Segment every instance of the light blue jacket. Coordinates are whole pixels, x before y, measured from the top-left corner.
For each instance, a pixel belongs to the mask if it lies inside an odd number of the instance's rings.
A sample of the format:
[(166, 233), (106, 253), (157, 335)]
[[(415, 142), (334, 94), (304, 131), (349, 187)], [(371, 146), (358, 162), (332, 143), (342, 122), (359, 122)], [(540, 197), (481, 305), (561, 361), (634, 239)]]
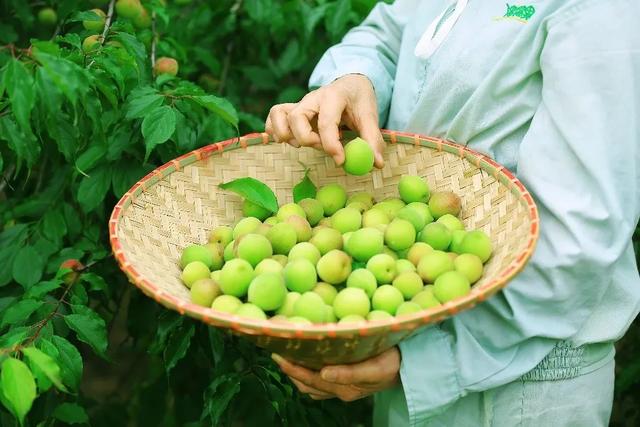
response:
[[(363, 24), (350, 31), (341, 43), (327, 50), (310, 79), (311, 89), (326, 84), (347, 73), (365, 74), (375, 86), (381, 122), (387, 128), (448, 138), (487, 154), (513, 171), (532, 193), (540, 210), (541, 233), (537, 249), (528, 266), (505, 290), (488, 301), (437, 326), (430, 327), (401, 344), (402, 401), (406, 401), (410, 425), (418, 425), (464, 395), (509, 383), (533, 369), (560, 340), (574, 344), (609, 343), (621, 338), (640, 309), (640, 284), (631, 239), (640, 215), (640, 2), (636, 0), (527, 0), (509, 9), (503, 0), (471, 0), (438, 49), (428, 58), (415, 56), (416, 45), (430, 24), (445, 11), (438, 28), (443, 29), (456, 1), (397, 0), (393, 5), (378, 4)], [(612, 356), (611, 344), (592, 361)], [(604, 346), (586, 346), (596, 352)]]

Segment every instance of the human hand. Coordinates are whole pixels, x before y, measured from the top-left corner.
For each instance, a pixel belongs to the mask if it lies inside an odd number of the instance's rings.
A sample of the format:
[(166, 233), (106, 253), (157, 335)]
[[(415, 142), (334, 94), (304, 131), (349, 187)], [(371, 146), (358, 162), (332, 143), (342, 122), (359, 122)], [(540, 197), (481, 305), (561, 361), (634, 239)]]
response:
[(314, 400), (321, 400), (333, 398), (338, 398), (343, 401), (348, 402), (360, 399), (376, 392), (390, 388), (398, 383), (401, 356), (396, 346), (379, 355), (357, 364), (328, 366), (323, 368), (318, 372), (310, 370), (292, 363), (275, 354), (271, 356), (285, 374), (289, 376), (300, 392), (307, 394)]
[(339, 138), (339, 126), (343, 124), (356, 131), (372, 146), (376, 167), (382, 168), (384, 163), (382, 154), (384, 143), (379, 127), (377, 105), (374, 89), (368, 78), (358, 74), (351, 74), (342, 77), (327, 85), (309, 93), (297, 103), (278, 104), (272, 107), (265, 124), (266, 132), (279, 142), (287, 142), (295, 147), (308, 146), (318, 149), (322, 149), (333, 158), (337, 165), (342, 165), (344, 161), (344, 150)]

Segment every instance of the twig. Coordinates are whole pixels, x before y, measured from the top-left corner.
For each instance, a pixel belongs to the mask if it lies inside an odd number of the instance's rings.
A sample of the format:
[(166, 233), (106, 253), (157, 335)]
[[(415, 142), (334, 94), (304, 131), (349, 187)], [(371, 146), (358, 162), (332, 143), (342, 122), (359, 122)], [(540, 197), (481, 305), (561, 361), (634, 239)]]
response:
[[(98, 41), (99, 41), (100, 47), (104, 45), (106, 38), (110, 28), (114, 10), (115, 0), (110, 0), (108, 8), (108, 11), (104, 26), (103, 31)], [(90, 63), (89, 63), (87, 68), (89, 68), (96, 62), (94, 57)]]
[(80, 281), (81, 275), (84, 272), (100, 261), (94, 261), (81, 268), (72, 270), (77, 274), (73, 279), (66, 287), (63, 293), (58, 300), (53, 310), (44, 318), (30, 326), (36, 330), (31, 337), (27, 338), (24, 342), (17, 344), (11, 348), (0, 348), (0, 355), (19, 351), (23, 348), (27, 347), (34, 342), (38, 338), (40, 333), (53, 317), (57, 316), (61, 316), (58, 311), (63, 303), (67, 303), (65, 298), (72, 287)]
[(55, 39), (58, 35), (59, 33), (60, 35), (60, 31), (62, 28), (62, 24), (58, 24), (57, 26), (56, 24), (56, 28), (51, 37), (51, 40)]
[(152, 30), (151, 53), (151, 62), (152, 70), (155, 66), (156, 58), (156, 47), (158, 39), (158, 35), (156, 29), (156, 13), (154, 10), (152, 13)]
[(76, 279), (69, 284), (65, 289), (54, 309), (48, 314), (46, 318), (37, 323), (37, 327), (33, 335), (24, 342), (16, 346), (12, 350), (12, 352), (18, 351), (23, 348), (27, 347), (36, 340), (41, 332), (48, 323), (55, 315), (62, 304), (62, 302), (71, 288), (77, 281), (79, 279)]
[[(227, 45), (227, 50), (220, 79), (220, 83), (218, 87), (218, 94), (222, 96), (224, 92), (225, 87), (231, 60), (231, 55), (233, 48), (233, 41), (230, 41)], [(230, 9), (230, 13), (234, 15), (238, 13), (242, 5), (243, 0), (237, 0)]]
[(46, 171), (48, 156), (44, 156), (44, 158), (42, 162), (40, 173), (39, 173), (37, 182), (36, 187), (34, 192), (37, 193), (39, 192), (42, 186), (44, 177)]
[(14, 173), (15, 167), (15, 165), (11, 164), (5, 172), (5, 173), (0, 176), (4, 179), (0, 182), (0, 193), (2, 193), (7, 186), (13, 191), (15, 190), (14, 189), (9, 182), (7, 177)]
[(223, 95), (229, 70), (231, 58), (233, 47), (233, 41), (230, 41), (227, 45), (227, 52), (224, 61), (223, 68), (220, 79), (220, 83), (218, 88), (218, 92), (221, 97)]
[(242, 5), (243, 0), (236, 0), (236, 1), (232, 7), (230, 9), (230, 13), (232, 14), (236, 14), (241, 7)]

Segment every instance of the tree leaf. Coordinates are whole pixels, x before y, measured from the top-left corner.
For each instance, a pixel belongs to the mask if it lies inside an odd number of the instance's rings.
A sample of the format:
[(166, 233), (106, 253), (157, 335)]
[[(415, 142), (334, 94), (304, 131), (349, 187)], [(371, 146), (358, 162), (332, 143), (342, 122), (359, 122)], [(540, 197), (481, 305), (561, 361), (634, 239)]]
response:
[(95, 143), (87, 147), (89, 148), (79, 155), (75, 163), (76, 166), (79, 170), (84, 172), (89, 170), (93, 167), (105, 156), (107, 151), (107, 147), (102, 144)]
[(142, 87), (132, 91), (128, 98), (128, 101), (126, 107), (126, 118), (128, 119), (143, 118), (153, 110), (154, 110), (162, 105), (164, 101), (164, 96), (154, 89), (149, 87)]
[(53, 417), (65, 423), (70, 424), (83, 424), (88, 423), (89, 419), (87, 414), (84, 408), (79, 405), (75, 403), (70, 403), (66, 402), (61, 404), (55, 409), (53, 413)]
[(77, 283), (73, 286), (72, 286), (68, 294), (69, 302), (72, 304), (84, 305), (88, 304), (88, 295), (84, 286), (82, 283)]
[(104, 278), (94, 273), (90, 272), (82, 273), (81, 280), (87, 283), (90, 285), (89, 288), (90, 291), (101, 291), (103, 292), (108, 290), (109, 288)]
[(255, 21), (261, 23), (267, 21), (270, 15), (270, 11), (272, 10), (271, 0), (245, 0), (244, 6), (250, 18)]
[(41, 279), (45, 264), (45, 259), (31, 246), (24, 246), (19, 250), (13, 263), (13, 268), (12, 270), (14, 279), (25, 288), (28, 288), (36, 283)]
[(276, 196), (268, 186), (255, 178), (248, 177), (244, 177), (224, 183), (219, 184), (219, 188), (237, 193), (246, 199), (274, 213), (278, 210), (278, 204)]
[(224, 355), (225, 342), (224, 341), (223, 332), (216, 328), (208, 328), (209, 336), (209, 342), (215, 365), (218, 365), (222, 359)]
[(151, 166), (133, 162), (121, 162), (114, 164), (113, 169), (112, 180), (113, 192), (119, 199), (123, 195), (140, 179), (152, 170)]
[(176, 117), (173, 109), (168, 106), (161, 106), (150, 112), (144, 119), (142, 123), (142, 133), (145, 139), (146, 152), (145, 155), (145, 161), (147, 160), (154, 147), (167, 141), (174, 133), (176, 125)]
[(77, 390), (81, 382), (83, 370), (83, 360), (77, 348), (67, 340), (59, 336), (55, 335), (51, 337), (51, 341), (57, 349), (59, 353), (56, 359), (61, 369), (61, 377), (64, 384), (65, 384), (73, 390)]
[(66, 235), (67, 231), (66, 223), (62, 211), (58, 208), (54, 209), (51, 209), (46, 212), (43, 218), (42, 233), (43, 231), (44, 236), (55, 242), (59, 242), (61, 238)]
[(125, 47), (126, 51), (134, 57), (137, 67), (139, 83), (145, 83), (149, 80), (146, 73), (145, 73), (147, 57), (145, 45), (134, 35), (120, 30), (113, 38), (113, 39), (118, 41)]
[(29, 335), (31, 331), (31, 328), (27, 326), (22, 326), (18, 327), (15, 327), (11, 329), (6, 333), (0, 336), (0, 348), (9, 348), (24, 341)]
[(3, 317), (1, 326), (12, 325), (22, 323), (28, 320), (29, 317), (44, 304), (44, 301), (32, 299), (24, 299), (7, 308)]
[(73, 124), (69, 121), (67, 116), (61, 113), (53, 115), (49, 115), (46, 120), (47, 126), (47, 131), (52, 139), (55, 141), (59, 151), (63, 154), (67, 162), (71, 163), (76, 151), (79, 141), (78, 128), (73, 126)]
[(294, 186), (293, 190), (293, 194), (294, 202), (297, 203), (302, 200), (306, 198), (315, 198), (317, 190), (316, 186), (312, 181), (309, 176), (309, 169), (307, 169), (303, 178), (299, 183)]
[(87, 11), (78, 11), (73, 13), (73, 15), (67, 18), (67, 22), (93, 21), (101, 21), (105, 18), (103, 16), (101, 17), (91, 10)]
[(63, 385), (60, 370), (60, 368), (54, 359), (37, 348), (33, 347), (27, 347), (22, 349), (22, 353), (26, 356), (32, 369), (36, 367), (60, 390), (66, 392), (67, 388)]
[(304, 24), (305, 36), (310, 37), (313, 33), (316, 26), (325, 15), (327, 10), (327, 8), (331, 6), (329, 3), (321, 4), (313, 8), (306, 3), (302, 2), (300, 5), (302, 20)]
[(90, 83), (90, 75), (87, 70), (75, 63), (63, 57), (46, 53), (41, 49), (33, 51), (33, 55), (42, 63), (42, 68), (44, 73), (47, 77), (65, 96), (74, 106), (77, 104), (78, 99), (84, 97), (88, 92), (92, 86)]
[(335, 38), (339, 37), (345, 30), (350, 17), (351, 5), (351, 0), (338, 0), (327, 12), (326, 17), (326, 27), (330, 35)]
[(96, 313), (87, 307), (79, 306), (73, 306), (74, 311), (81, 307), (82, 314), (69, 314), (64, 317), (65, 322), (69, 328), (75, 331), (79, 340), (89, 345), (99, 355), (106, 358), (107, 340), (106, 325), (104, 320)]
[(102, 165), (91, 171), (89, 176), (83, 178), (78, 189), (77, 200), (85, 212), (89, 212), (96, 208), (104, 199), (110, 187), (111, 181), (111, 170), (109, 165)]
[(285, 75), (291, 72), (299, 67), (302, 63), (303, 58), (301, 58), (300, 45), (299, 41), (296, 39), (291, 39), (277, 61), (278, 68), (280, 75)]
[(3, 296), (5, 297), (0, 297), (0, 313), (3, 313), (7, 307), (8, 307), (18, 300), (20, 298), (17, 296)]
[(206, 95), (204, 96), (193, 96), (192, 99), (198, 104), (222, 118), (225, 121), (237, 128), (238, 124), (238, 115), (232, 104), (224, 98), (220, 98), (213, 95)]
[(224, 374), (214, 379), (205, 393), (204, 400), (206, 403), (203, 413), (209, 416), (211, 425), (219, 425), (221, 417), (227, 408), (232, 398), (240, 392), (240, 380), (236, 374)]
[(167, 375), (186, 354), (191, 344), (191, 340), (195, 332), (195, 326), (192, 321), (187, 325), (182, 325), (174, 331), (172, 333), (168, 341), (163, 354)]
[[(0, 266), (12, 266), (18, 251), (22, 246), (27, 236), (28, 227), (24, 224), (18, 224), (10, 228), (4, 230), (0, 235)], [(4, 286), (12, 280), (13, 276), (13, 268), (0, 268), (0, 286)]]
[(24, 294), (25, 298), (31, 298), (38, 299), (43, 297), (50, 292), (61, 287), (62, 282), (63, 284), (62, 280), (55, 279), (53, 280), (40, 282), (30, 287)]
[(149, 347), (149, 352), (152, 354), (160, 354), (166, 347), (166, 343), (171, 334), (172, 333), (183, 324), (184, 317), (165, 309), (160, 315), (158, 321), (156, 333), (153, 341)]
[(2, 365), (0, 375), (0, 384), (3, 397), (3, 403), (8, 404), (8, 408), (16, 417), (22, 426), (24, 424), (24, 418), (31, 408), (32, 404), (36, 397), (36, 385), (32, 374), (27, 365), (23, 362), (14, 358), (7, 358)]
[(0, 116), (0, 140), (6, 140), (10, 148), (15, 152), (18, 157), (19, 161), (26, 161), (28, 167), (34, 166), (40, 155), (41, 148), (36, 138), (32, 135), (28, 135), (22, 132), (18, 127), (16, 123), (10, 115)]
[(31, 112), (35, 104), (35, 95), (34, 80), (32, 76), (18, 59), (12, 59), (7, 63), (4, 75), (4, 84), (10, 100), (13, 114), (24, 132), (28, 135), (33, 135), (30, 120)]

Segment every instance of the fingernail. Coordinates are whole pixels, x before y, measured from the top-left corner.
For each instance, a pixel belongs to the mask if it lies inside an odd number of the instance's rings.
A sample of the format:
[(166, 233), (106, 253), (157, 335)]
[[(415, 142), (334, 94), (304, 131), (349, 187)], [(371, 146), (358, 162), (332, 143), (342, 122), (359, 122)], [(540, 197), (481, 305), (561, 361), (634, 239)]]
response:
[(329, 369), (327, 370), (323, 370), (321, 373), (321, 378), (326, 381), (332, 382), (336, 380), (337, 376), (336, 372), (333, 370)]
[(271, 356), (272, 360), (273, 360), (278, 364), (280, 364), (284, 362), (284, 359), (279, 355), (275, 353), (272, 353)]

